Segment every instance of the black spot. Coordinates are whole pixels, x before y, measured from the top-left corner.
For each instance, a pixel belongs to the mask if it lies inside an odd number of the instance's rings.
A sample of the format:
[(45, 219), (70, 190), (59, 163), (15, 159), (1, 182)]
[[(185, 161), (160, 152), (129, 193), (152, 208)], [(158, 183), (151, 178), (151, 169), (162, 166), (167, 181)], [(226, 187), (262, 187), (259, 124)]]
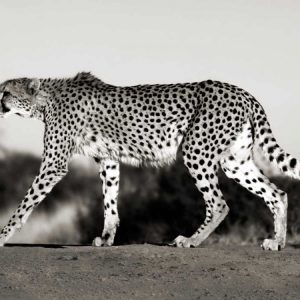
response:
[(203, 187), (199, 190), (201, 190), (201, 192), (208, 192), (209, 190), (209, 188), (207, 187)]
[(198, 174), (197, 177), (198, 180), (202, 180), (202, 175), (200, 174)]
[(297, 163), (297, 160), (294, 158), (292, 159), (291, 159), (290, 163), (290, 167), (292, 168), (296, 168), (295, 167)]
[(272, 146), (268, 148), (268, 153), (270, 154), (274, 152), (275, 147), (272, 147)]
[(103, 238), (103, 239), (108, 240), (110, 238), (110, 234), (108, 233), (106, 233)]
[(284, 154), (280, 154), (277, 159), (278, 162), (283, 162), (284, 160)]

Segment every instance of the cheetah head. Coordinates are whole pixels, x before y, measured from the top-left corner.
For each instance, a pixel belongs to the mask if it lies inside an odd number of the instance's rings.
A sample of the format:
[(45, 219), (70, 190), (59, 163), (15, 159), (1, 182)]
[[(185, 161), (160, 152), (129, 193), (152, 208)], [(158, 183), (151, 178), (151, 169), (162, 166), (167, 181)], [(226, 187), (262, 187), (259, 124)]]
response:
[(5, 117), (12, 114), (16, 114), (24, 117), (28, 117), (32, 116), (33, 112), (36, 108), (40, 85), (40, 79), (35, 79), (22, 78), (18, 79), (9, 80), (1, 84), (0, 85), (0, 117)]

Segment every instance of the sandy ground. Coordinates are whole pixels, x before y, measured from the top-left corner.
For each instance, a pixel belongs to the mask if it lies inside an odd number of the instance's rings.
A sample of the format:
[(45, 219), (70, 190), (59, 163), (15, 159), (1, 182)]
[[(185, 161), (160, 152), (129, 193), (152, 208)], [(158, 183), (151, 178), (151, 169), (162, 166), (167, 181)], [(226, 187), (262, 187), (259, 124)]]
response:
[(300, 291), (300, 249), (289, 247), (280, 252), (264, 252), (258, 247), (209, 245), (201, 248), (191, 249), (181, 249), (145, 244), (102, 248), (95, 248), (88, 246), (43, 246), (9, 245), (0, 249), (0, 299), (240, 299), (299, 299)]

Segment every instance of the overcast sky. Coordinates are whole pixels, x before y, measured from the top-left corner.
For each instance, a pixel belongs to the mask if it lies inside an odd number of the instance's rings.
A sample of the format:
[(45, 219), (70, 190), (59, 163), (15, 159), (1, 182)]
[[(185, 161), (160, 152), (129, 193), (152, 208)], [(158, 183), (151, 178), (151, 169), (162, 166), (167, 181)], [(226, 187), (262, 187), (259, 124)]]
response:
[[(253, 0), (249, 1), (235, 0), (204, 1), (198, 0), (154, 0), (148, 1), (138, 0), (100, 1), (92, 0), (86, 1), (0, 0), (0, 81), (21, 76), (34, 77), (66, 77), (75, 75), (79, 71), (91, 71), (103, 80), (115, 85), (130, 85), (142, 83), (169, 83), (199, 81), (211, 78), (228, 82), (238, 85), (252, 93), (265, 107), (274, 132), (280, 144), (289, 152), (300, 158), (300, 139), (299, 135), (300, 117), (300, 0)], [(38, 121), (27, 120), (16, 117), (4, 120), (0, 119), (1, 144), (13, 150), (32, 152), (39, 155), (42, 151), (43, 124)]]

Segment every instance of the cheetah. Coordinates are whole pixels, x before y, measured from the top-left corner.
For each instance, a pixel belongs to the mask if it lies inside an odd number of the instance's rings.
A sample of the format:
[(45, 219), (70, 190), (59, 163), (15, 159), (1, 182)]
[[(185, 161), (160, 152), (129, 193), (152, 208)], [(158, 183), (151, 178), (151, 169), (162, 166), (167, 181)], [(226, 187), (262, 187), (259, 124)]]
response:
[(0, 116), (4, 117), (15, 114), (25, 117), (40, 119), (45, 125), (43, 155), (39, 174), (7, 224), (0, 233), (0, 245), (3, 246), (16, 230), (21, 228), (34, 209), (66, 174), (68, 170), (68, 162), (75, 153), (92, 157), (99, 166), (99, 173), (102, 181), (104, 200), (104, 228), (101, 236), (94, 238), (93, 246), (112, 246), (119, 222), (117, 205), (120, 173), (119, 164), (162, 166), (174, 162), (180, 147), (183, 157), (183, 161), (205, 201), (206, 215), (204, 222), (191, 237), (178, 236), (170, 245), (178, 247), (197, 247), (206, 239), (225, 218), (229, 210), (219, 186), (217, 173), (220, 168), (230, 177), (251, 192), (264, 200), (274, 217), (274, 238), (264, 240), (261, 246), (265, 250), (281, 250), (286, 244), (287, 202), (287, 195), (273, 184), (256, 165), (252, 156), (257, 149), (261, 149), (268, 161), (277, 166), (284, 174), (300, 179), (300, 162), (287, 153), (277, 144), (262, 106), (254, 97), (244, 90), (231, 84), (210, 80), (194, 83), (143, 85), (123, 87), (107, 84), (89, 73), (82, 72), (71, 78), (61, 79), (43, 79), (19, 78), (6, 81), (0, 85)]

